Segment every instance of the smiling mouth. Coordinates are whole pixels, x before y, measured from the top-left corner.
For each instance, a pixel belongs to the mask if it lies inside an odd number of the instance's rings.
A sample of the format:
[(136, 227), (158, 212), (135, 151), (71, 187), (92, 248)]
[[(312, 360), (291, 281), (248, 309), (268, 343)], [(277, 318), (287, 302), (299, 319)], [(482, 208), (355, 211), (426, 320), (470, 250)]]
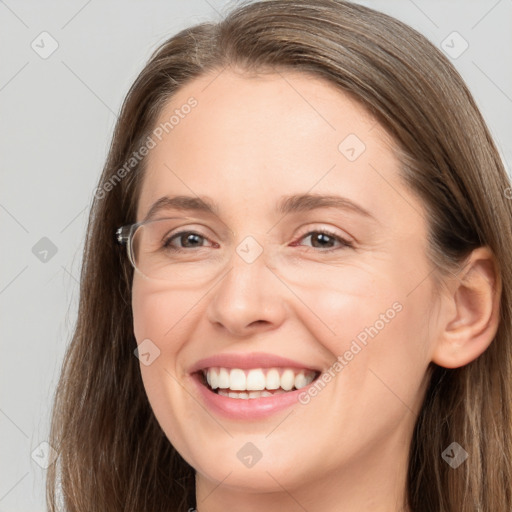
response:
[(310, 384), (319, 376), (320, 372), (312, 370), (279, 367), (246, 369), (218, 367), (211, 367), (199, 371), (202, 383), (213, 392), (222, 396), (239, 399), (251, 399), (269, 397), (298, 390)]

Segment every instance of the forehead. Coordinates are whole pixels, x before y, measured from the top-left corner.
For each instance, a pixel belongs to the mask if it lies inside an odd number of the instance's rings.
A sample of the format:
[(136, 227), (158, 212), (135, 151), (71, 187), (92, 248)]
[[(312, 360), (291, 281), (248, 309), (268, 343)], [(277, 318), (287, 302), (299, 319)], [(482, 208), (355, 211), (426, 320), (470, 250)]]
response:
[[(374, 130), (372, 138), (389, 144), (391, 140), (365, 108), (328, 81), (310, 74), (286, 71), (254, 75), (238, 71), (225, 69), (202, 76), (181, 88), (162, 111), (157, 124), (162, 126), (173, 117), (178, 123), (170, 129), (176, 142), (185, 140), (190, 147), (199, 139), (202, 147), (206, 148), (207, 139), (218, 142), (217, 137), (230, 137), (223, 142), (230, 145), (250, 143), (253, 138), (266, 143), (269, 149), (297, 147), (302, 147), (305, 139), (313, 137), (312, 142), (324, 141), (323, 145), (336, 149), (341, 137), (351, 132), (362, 139), (369, 138), (368, 132)], [(198, 104), (191, 110), (186, 106), (192, 97)], [(190, 140), (188, 126), (193, 125), (195, 137)], [(182, 109), (190, 112), (177, 118), (175, 114), (179, 114)], [(286, 137), (287, 147), (281, 147)]]
[(250, 75), (226, 69), (213, 72), (194, 80), (180, 89), (161, 112), (156, 127), (167, 127), (148, 156), (146, 172), (139, 201), (138, 218), (144, 216), (153, 203), (166, 194), (209, 195), (225, 206), (248, 211), (253, 208), (263, 211), (281, 195), (312, 191), (318, 193), (338, 191), (377, 208), (385, 203), (382, 199), (384, 182), (398, 187), (398, 164), (391, 139), (373, 117), (359, 104), (327, 81), (304, 73), (285, 72)]

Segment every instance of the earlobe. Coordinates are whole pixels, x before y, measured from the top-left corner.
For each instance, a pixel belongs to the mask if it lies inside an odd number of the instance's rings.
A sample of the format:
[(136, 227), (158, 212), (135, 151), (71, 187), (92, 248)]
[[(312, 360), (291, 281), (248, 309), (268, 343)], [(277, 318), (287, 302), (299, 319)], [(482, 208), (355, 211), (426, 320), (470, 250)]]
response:
[(440, 366), (447, 368), (455, 368), (463, 366), (478, 358), (489, 346), (492, 342), (498, 329), (500, 313), (501, 279), (493, 254), (487, 247), (481, 247), (474, 250), (467, 259), (461, 271), (455, 275), (449, 286), (451, 292), (442, 306), (449, 311), (448, 315), (440, 315), (445, 325), (440, 325), (439, 336), (435, 343), (432, 361)]

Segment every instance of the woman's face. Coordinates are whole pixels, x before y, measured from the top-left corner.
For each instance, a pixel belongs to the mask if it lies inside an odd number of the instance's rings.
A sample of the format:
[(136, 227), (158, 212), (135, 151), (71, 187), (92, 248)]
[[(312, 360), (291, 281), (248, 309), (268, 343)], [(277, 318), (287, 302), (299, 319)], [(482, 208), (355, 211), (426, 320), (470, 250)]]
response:
[[(133, 281), (134, 336), (142, 346), (141, 372), (151, 406), (166, 435), (183, 457), (197, 470), (199, 485), (235, 490), (300, 492), (327, 476), (363, 482), (370, 493), (391, 478), (404, 478), (410, 438), (423, 395), (435, 335), (432, 270), (427, 259), (425, 209), (399, 179), (399, 165), (390, 140), (381, 128), (359, 105), (324, 81), (295, 73), (269, 74), (256, 77), (226, 70), (196, 79), (181, 89), (161, 114), (158, 124), (171, 121), (166, 130), (160, 129), (147, 158), (147, 169), (139, 197), (137, 220), (144, 220), (152, 208), (152, 219), (191, 215), (195, 221), (180, 227), (200, 235), (176, 236), (163, 256), (169, 259), (169, 281), (150, 279), (136, 272)], [(216, 205), (216, 211), (184, 210), (160, 198), (176, 196), (200, 197)], [(319, 201), (320, 196), (339, 196), (341, 201)], [(221, 386), (213, 391), (203, 377), (207, 373), (212, 386)], [(316, 198), (287, 200), (309, 194)]]

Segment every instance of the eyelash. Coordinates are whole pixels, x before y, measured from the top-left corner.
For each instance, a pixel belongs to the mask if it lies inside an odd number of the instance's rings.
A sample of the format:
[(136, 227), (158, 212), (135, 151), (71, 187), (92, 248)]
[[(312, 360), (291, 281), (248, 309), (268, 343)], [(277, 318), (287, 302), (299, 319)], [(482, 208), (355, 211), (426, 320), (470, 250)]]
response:
[[(319, 229), (317, 230), (312, 230), (306, 233), (299, 238), (299, 240), (312, 236), (314, 234), (319, 234), (326, 235), (336, 241), (340, 244), (338, 248), (335, 247), (322, 250), (322, 252), (329, 252), (337, 249), (350, 248), (354, 247), (352, 243), (344, 238), (333, 232), (327, 229)], [(295, 242), (291, 245), (295, 246)], [(315, 249), (313, 246), (311, 249)]]
[[(324, 250), (320, 249), (319, 252), (330, 252), (338, 249), (349, 248), (354, 248), (353, 243), (340, 236), (337, 234), (326, 229), (320, 229), (316, 230), (312, 230), (299, 237), (298, 241), (316, 234), (326, 235), (336, 241), (341, 245), (337, 248), (329, 248)], [(177, 247), (170, 245), (173, 240), (185, 235), (195, 235), (207, 240), (207, 238), (199, 233), (192, 231), (182, 231), (174, 234), (165, 241), (164, 246), (165, 249), (170, 249), (176, 252), (190, 249), (185, 247)], [(293, 242), (291, 246), (296, 246), (298, 242)], [(310, 247), (311, 249), (315, 249), (314, 247)], [(202, 246), (198, 248), (204, 247)]]

